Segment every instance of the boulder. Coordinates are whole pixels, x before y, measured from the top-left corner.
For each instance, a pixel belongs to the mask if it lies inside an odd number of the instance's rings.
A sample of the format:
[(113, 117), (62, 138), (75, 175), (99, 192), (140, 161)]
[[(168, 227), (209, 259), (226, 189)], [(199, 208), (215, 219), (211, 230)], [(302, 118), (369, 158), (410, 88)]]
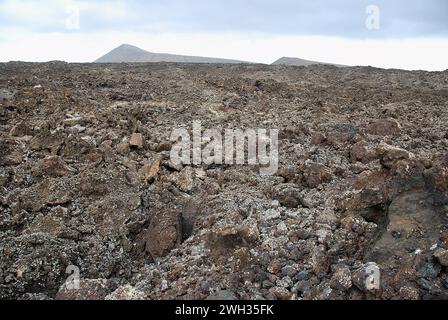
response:
[(164, 209), (160, 211), (157, 211), (151, 219), (150, 225), (146, 233), (146, 252), (154, 259), (162, 257), (168, 254), (175, 246), (181, 242), (182, 236), (182, 221), (180, 212), (170, 209)]
[(398, 121), (394, 119), (390, 118), (386, 119), (384, 119), (378, 120), (372, 123), (367, 127), (366, 132), (373, 135), (384, 136), (391, 136), (399, 134), (401, 131), (401, 127)]
[(300, 190), (290, 184), (286, 184), (282, 185), (276, 186), (273, 190), (272, 198), (280, 203), (281, 206), (288, 208), (296, 208), (302, 204)]
[(392, 146), (385, 143), (383, 143), (377, 148), (377, 152), (381, 159), (381, 163), (385, 168), (392, 169), (397, 167), (397, 164), (401, 161), (407, 161), (415, 159), (415, 155), (407, 150)]
[(350, 269), (346, 266), (344, 265), (340, 265), (342, 266), (336, 266), (332, 277), (330, 283), (331, 288), (342, 291), (346, 291), (352, 287), (352, 278)]
[(305, 166), (304, 173), (305, 180), (307, 184), (310, 188), (315, 188), (322, 184), (323, 183), (327, 183), (331, 181), (332, 177), (326, 166), (316, 163), (312, 162), (308, 162)]

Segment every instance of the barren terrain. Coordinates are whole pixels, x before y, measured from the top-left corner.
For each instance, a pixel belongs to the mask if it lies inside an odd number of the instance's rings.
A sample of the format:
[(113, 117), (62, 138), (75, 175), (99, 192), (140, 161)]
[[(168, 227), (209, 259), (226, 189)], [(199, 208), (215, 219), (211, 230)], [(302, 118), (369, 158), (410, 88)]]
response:
[[(99, 65), (53, 62), (44, 64), (16, 63), (0, 64), (0, 299), (21, 299), (448, 299), (448, 72), (383, 70), (369, 67), (340, 68), (322, 65), (305, 67), (250, 65), (132, 64)], [(170, 163), (171, 131), (179, 127), (191, 128), (193, 120), (200, 120), (204, 128), (279, 128), (279, 172), (273, 176), (261, 176), (257, 167), (220, 165), (180, 167)], [(80, 290), (69, 290), (65, 284), (69, 265), (80, 269)], [(380, 288), (366, 288), (366, 272), (377, 267), (381, 270)]]

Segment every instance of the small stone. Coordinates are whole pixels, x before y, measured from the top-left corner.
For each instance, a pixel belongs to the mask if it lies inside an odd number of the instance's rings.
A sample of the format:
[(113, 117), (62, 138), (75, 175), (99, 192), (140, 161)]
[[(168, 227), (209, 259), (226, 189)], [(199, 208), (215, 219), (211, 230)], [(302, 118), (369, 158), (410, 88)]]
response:
[(112, 140), (106, 140), (102, 142), (99, 147), (98, 147), (101, 152), (106, 153), (110, 152), (112, 149)]
[(156, 152), (170, 151), (172, 147), (172, 145), (171, 143), (167, 141), (162, 141), (164, 142), (159, 143), (156, 148)]
[(420, 300), (420, 293), (418, 289), (412, 287), (406, 286), (402, 287), (401, 287), (399, 292), (400, 296), (401, 299), (408, 300)]
[(280, 185), (276, 187), (273, 191), (273, 201), (277, 200), (280, 204), (282, 206), (288, 208), (297, 208), (301, 203), (301, 199), (300, 190), (291, 186), (291, 185), (286, 184), (284, 185)]
[(422, 163), (425, 168), (428, 169), (432, 168), (433, 164), (431, 160), (432, 159), (425, 158), (421, 158), (419, 159), (420, 163)]
[(330, 241), (331, 237), (331, 231), (330, 231), (326, 229), (321, 229), (317, 231), (316, 234), (318, 238), (319, 243), (324, 244), (328, 243)]
[(82, 117), (72, 117), (68, 118), (63, 121), (64, 125), (69, 126), (73, 126), (80, 125), (82, 123), (83, 119)]
[(162, 160), (161, 157), (156, 157), (150, 164), (147, 162), (143, 165), (142, 170), (143, 176), (145, 180), (149, 181), (157, 177), (158, 173), (159, 175), (161, 160)]
[(124, 141), (120, 143), (115, 147), (116, 152), (123, 155), (129, 153), (130, 149), (129, 148), (129, 143)]
[(16, 93), (8, 89), (2, 89), (4, 88), (0, 89), (0, 103), (3, 103), (5, 101), (12, 100), (15, 94)]
[(218, 290), (217, 292), (210, 295), (206, 298), (206, 300), (213, 301), (233, 301), (238, 300), (236, 296), (232, 291), (228, 290)]
[(164, 161), (163, 164), (165, 166), (176, 171), (181, 172), (184, 167), (182, 163), (175, 164), (170, 160), (166, 161)]
[(146, 300), (146, 296), (144, 293), (129, 285), (125, 285), (120, 287), (112, 293), (107, 296), (106, 296), (105, 300), (122, 301)]
[(200, 168), (195, 168), (194, 173), (195, 171), (195, 176), (199, 179), (203, 180), (204, 179), (207, 177), (207, 173), (204, 169)]
[(316, 275), (324, 274), (328, 273), (329, 263), (326, 251), (324, 246), (321, 245), (314, 248), (312, 254), (311, 258), (311, 262), (313, 267), (313, 270)]
[(298, 281), (305, 281), (309, 279), (310, 277), (310, 272), (305, 270), (300, 271), (295, 277), (295, 280)]
[(418, 273), (419, 276), (428, 279), (433, 279), (437, 277), (440, 273), (442, 268), (441, 265), (437, 264), (432, 261), (426, 261), (419, 270)]
[(281, 279), (279, 279), (276, 283), (277, 286), (280, 287), (287, 288), (291, 288), (293, 285), (293, 283), (290, 277), (288, 276), (286, 276)]
[(192, 190), (194, 186), (193, 171), (194, 170), (190, 167), (185, 167), (178, 175), (177, 173), (172, 175), (174, 178), (174, 182), (179, 189), (184, 192), (188, 192)]
[(85, 132), (86, 131), (86, 127), (80, 126), (81, 125), (77, 125), (70, 127), (67, 131), (70, 133), (74, 134), (81, 133)]
[(264, 280), (262, 284), (262, 287), (266, 289), (268, 289), (274, 287), (274, 284), (272, 282), (268, 280)]
[(21, 122), (14, 126), (13, 127), (10, 131), (10, 136), (17, 137), (31, 136), (32, 134), (32, 129), (26, 124), (22, 121)]
[(446, 276), (443, 280), (443, 284), (446, 289), (448, 289), (448, 276)]
[(208, 240), (208, 246), (212, 249), (234, 249), (240, 247), (249, 247), (256, 243), (259, 239), (259, 231), (256, 224), (246, 224), (244, 225), (227, 225), (219, 227), (213, 230), (209, 233)]
[(129, 145), (132, 147), (135, 147), (140, 149), (143, 148), (144, 141), (143, 136), (141, 133), (134, 133), (131, 137), (129, 141)]
[(434, 254), (434, 256), (439, 262), (442, 266), (448, 267), (448, 250), (440, 249), (438, 249)]
[(273, 220), (278, 218), (281, 217), (281, 214), (279, 210), (277, 209), (268, 209), (262, 213), (262, 218), (265, 220)]
[(411, 160), (415, 158), (415, 157), (412, 153), (400, 148), (394, 147), (389, 145), (385, 143), (383, 143), (378, 147), (377, 151), (381, 158), (381, 163), (383, 167), (391, 169), (395, 167), (398, 162), (402, 160)]
[(314, 134), (311, 140), (311, 144), (316, 145), (321, 145), (325, 143), (326, 139), (324, 135), (322, 133), (318, 132)]
[(280, 204), (278, 200), (273, 200), (271, 203), (271, 208), (279, 208), (280, 206)]
[(351, 288), (352, 286), (352, 280), (351, 273), (350, 269), (346, 266), (342, 266), (337, 266), (330, 283), (331, 288), (338, 290), (345, 291)]
[(288, 230), (288, 229), (285, 223), (283, 221), (281, 222), (277, 225), (276, 232), (277, 235), (283, 235), (287, 234)]
[(297, 270), (293, 267), (288, 265), (286, 266), (284, 266), (281, 270), (282, 275), (284, 276), (293, 277), (297, 274)]
[(272, 260), (269, 265), (267, 269), (271, 274), (275, 274), (279, 273), (282, 267), (282, 263), (280, 261), (276, 260)]
[(321, 184), (330, 182), (332, 179), (331, 175), (328, 171), (328, 170), (324, 165), (308, 161), (305, 168), (304, 172), (304, 176), (307, 184), (310, 188), (316, 188)]
[(279, 300), (288, 300), (292, 297), (292, 293), (285, 288), (281, 287), (274, 287), (269, 290), (270, 294), (271, 293)]

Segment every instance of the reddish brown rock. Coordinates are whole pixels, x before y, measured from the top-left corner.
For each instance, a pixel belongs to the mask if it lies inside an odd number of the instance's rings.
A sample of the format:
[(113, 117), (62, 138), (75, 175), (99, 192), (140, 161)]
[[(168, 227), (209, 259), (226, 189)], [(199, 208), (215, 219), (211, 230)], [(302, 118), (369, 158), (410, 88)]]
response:
[(151, 219), (151, 222), (146, 234), (146, 250), (151, 256), (154, 259), (162, 257), (168, 254), (177, 244), (181, 242), (182, 229), (181, 214), (171, 209), (167, 209), (156, 212)]
[(143, 134), (139, 133), (136, 133), (132, 135), (129, 141), (129, 145), (132, 147), (135, 147), (140, 149), (143, 148), (144, 144), (144, 141)]
[(352, 280), (351, 273), (350, 269), (346, 266), (336, 266), (335, 271), (330, 282), (330, 286), (334, 289), (338, 290), (345, 291), (351, 288), (352, 286)]
[(370, 147), (368, 143), (364, 141), (360, 141), (352, 146), (350, 153), (351, 159), (353, 161), (359, 161), (363, 163), (368, 163), (376, 159), (377, 157), (377, 153), (376, 153), (374, 148)]
[(439, 262), (442, 266), (448, 267), (448, 250), (440, 249), (438, 249), (434, 254), (434, 256)]
[(316, 275), (323, 274), (327, 273), (329, 268), (329, 263), (327, 253), (324, 246), (320, 245), (321, 246), (316, 246), (313, 250), (311, 258), (311, 262), (312, 264), (313, 270)]
[(318, 132), (314, 134), (311, 140), (311, 144), (317, 145), (321, 145), (325, 143), (326, 142), (326, 138), (322, 133)]
[(246, 247), (254, 245), (258, 241), (259, 237), (258, 229), (254, 226), (242, 225), (236, 226), (227, 226), (219, 227), (213, 230), (210, 233), (208, 237), (208, 246), (213, 249), (234, 249), (240, 247)]
[(39, 167), (41, 171), (44, 175), (46, 175), (54, 177), (62, 177), (67, 175), (76, 171), (76, 170), (67, 165), (67, 163), (62, 159), (56, 156), (52, 156), (42, 160), (39, 164)]
[(142, 168), (142, 173), (145, 180), (150, 181), (157, 177), (158, 173), (159, 174), (162, 157), (156, 157), (151, 163), (147, 162), (146, 161)]
[(283, 184), (285, 185), (280, 185), (275, 187), (273, 191), (273, 200), (278, 200), (281, 206), (288, 208), (296, 208), (303, 203), (301, 197), (300, 190), (294, 187), (294, 185), (288, 184)]
[(292, 293), (285, 288), (281, 287), (274, 287), (269, 290), (278, 300), (288, 300), (292, 297)]
[(22, 152), (21, 152), (18, 144), (12, 140), (1, 139), (0, 142), (0, 148), (1, 152), (0, 161), (0, 166), (10, 166), (17, 165), (23, 162), (23, 156)]
[(374, 122), (367, 127), (366, 132), (373, 135), (383, 136), (396, 135), (400, 133), (401, 131), (401, 127), (398, 121), (394, 119), (390, 118), (388, 119), (382, 119)]
[(323, 183), (327, 183), (331, 181), (332, 177), (328, 170), (324, 165), (312, 162), (308, 162), (305, 166), (304, 175), (307, 185), (311, 188), (315, 188), (322, 184)]

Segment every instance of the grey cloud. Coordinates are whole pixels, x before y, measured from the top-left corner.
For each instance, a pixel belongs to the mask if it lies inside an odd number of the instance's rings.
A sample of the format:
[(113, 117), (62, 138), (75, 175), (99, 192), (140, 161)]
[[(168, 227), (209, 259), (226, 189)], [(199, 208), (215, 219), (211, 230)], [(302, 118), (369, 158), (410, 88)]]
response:
[[(448, 36), (448, 1), (444, 0), (330, 0), (279, 0), (275, 1), (261, 0), (223, 0), (219, 1), (207, 0), (161, 0), (147, 1), (131, 0), (125, 2), (130, 15), (114, 21), (100, 18), (95, 11), (81, 12), (82, 32), (88, 32), (113, 29), (124, 31), (172, 32), (258, 32), (280, 34), (338, 36), (356, 38), (368, 38)], [(371, 4), (377, 5), (381, 11), (381, 29), (376, 31), (370, 31), (365, 28), (366, 7)], [(61, 28), (60, 21), (52, 21), (38, 25), (29, 23), (27, 27), (45, 31), (53, 31)], [(7, 17), (2, 17), (0, 12), (0, 25), (13, 25), (17, 22)], [(96, 0), (97, 3), (107, 6), (109, 1)]]

